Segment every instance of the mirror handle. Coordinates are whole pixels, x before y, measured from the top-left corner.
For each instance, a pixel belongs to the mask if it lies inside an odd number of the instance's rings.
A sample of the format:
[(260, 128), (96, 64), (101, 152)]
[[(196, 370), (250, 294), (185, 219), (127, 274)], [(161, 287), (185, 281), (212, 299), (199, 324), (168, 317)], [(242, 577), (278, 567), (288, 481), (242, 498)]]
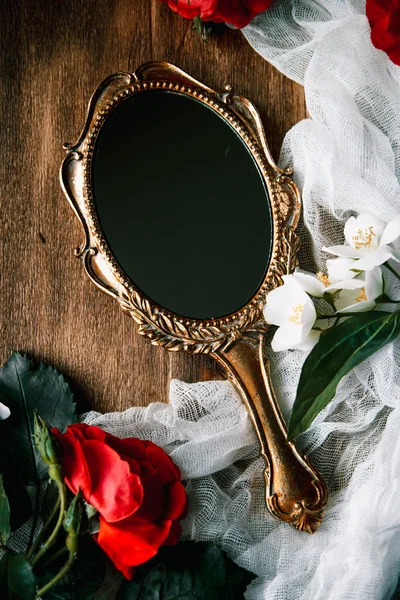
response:
[(296, 529), (313, 533), (321, 523), (323, 512), (328, 496), (326, 484), (321, 476), (306, 456), (302, 455), (297, 449), (294, 442), (287, 442), (287, 428), (271, 384), (269, 365), (264, 356), (263, 334), (258, 341), (243, 338), (235, 342), (227, 349), (215, 351), (212, 355), (223, 369), (228, 378), (237, 388), (244, 401), (254, 425), (260, 444), (260, 453), (266, 463), (264, 474), (266, 488), (265, 495), (267, 508), (275, 518), (292, 524)]

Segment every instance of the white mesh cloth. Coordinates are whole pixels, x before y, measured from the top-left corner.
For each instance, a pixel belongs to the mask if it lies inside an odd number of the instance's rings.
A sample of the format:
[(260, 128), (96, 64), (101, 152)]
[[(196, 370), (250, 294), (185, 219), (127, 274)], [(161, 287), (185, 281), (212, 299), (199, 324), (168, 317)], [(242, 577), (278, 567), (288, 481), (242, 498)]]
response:
[[(88, 413), (84, 421), (100, 426), (118, 436), (137, 436), (152, 440), (169, 451), (188, 481), (190, 512), (184, 524), (185, 537), (200, 540), (216, 540), (236, 562), (259, 575), (246, 594), (246, 599), (295, 600), (389, 599), (394, 592), (400, 570), (400, 410), (399, 342), (387, 347), (352, 372), (340, 386), (335, 400), (320, 416), (309, 432), (300, 436), (299, 443), (325, 477), (330, 490), (330, 499), (321, 528), (311, 537), (273, 519), (264, 508), (262, 470), (255, 437), (243, 406), (228, 382), (188, 384), (172, 381), (169, 406), (159, 404), (106, 415)], [(312, 118), (296, 125), (285, 138), (280, 166), (293, 165), (304, 203), (302, 264), (305, 268), (324, 267), (320, 246), (343, 243), (343, 223), (352, 212), (372, 212), (387, 221), (400, 211), (400, 68), (392, 65), (384, 53), (371, 47), (364, 3), (358, 0), (275, 0), (271, 8), (244, 30), (244, 35), (256, 50), (288, 76), (304, 84), (308, 109)], [(304, 355), (297, 351), (271, 355), (275, 384), (286, 415), (293, 401)]]

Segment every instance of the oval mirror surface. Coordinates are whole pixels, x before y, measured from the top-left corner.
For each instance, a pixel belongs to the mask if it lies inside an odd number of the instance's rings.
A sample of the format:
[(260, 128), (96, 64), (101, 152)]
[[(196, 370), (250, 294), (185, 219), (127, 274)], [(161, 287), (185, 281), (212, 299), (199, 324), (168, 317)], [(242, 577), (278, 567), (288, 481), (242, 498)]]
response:
[(268, 193), (261, 174), (249, 150), (234, 129), (212, 109), (199, 101), (175, 92), (154, 90), (129, 96), (106, 119), (95, 144), (92, 165), (92, 193), (101, 228), (111, 251), (123, 270), (136, 286), (158, 305), (181, 316), (199, 319), (219, 318), (236, 311), (248, 302), (258, 289), (266, 273), (272, 249), (272, 221)]

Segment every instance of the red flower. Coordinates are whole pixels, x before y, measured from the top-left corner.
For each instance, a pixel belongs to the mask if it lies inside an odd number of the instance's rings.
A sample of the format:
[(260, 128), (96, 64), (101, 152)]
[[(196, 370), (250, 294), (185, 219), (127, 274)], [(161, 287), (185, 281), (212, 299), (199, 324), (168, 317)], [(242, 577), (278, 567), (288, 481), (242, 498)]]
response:
[(366, 11), (369, 22), (371, 26), (371, 39), (374, 46), (386, 52), (391, 61), (400, 66), (400, 0), (367, 0), (366, 7)]
[(180, 471), (167, 454), (154, 443), (133, 438), (120, 439), (98, 428), (82, 424), (75, 424), (68, 427), (66, 433), (61, 434), (57, 428), (52, 430), (62, 447), (65, 482), (74, 494), (81, 490), (83, 499), (99, 511), (100, 528), (95, 537), (97, 542), (128, 579), (132, 579), (135, 566), (145, 562), (154, 556), (162, 545), (175, 545), (181, 536), (181, 526), (178, 520), (185, 517), (187, 504), (186, 491), (180, 481)]
[(266, 10), (270, 5), (273, 0), (159, 0), (163, 2), (168, 2), (168, 6), (173, 10), (185, 18), (192, 19), (199, 16), (203, 21), (224, 22), (232, 24), (238, 28), (243, 28), (258, 14)]

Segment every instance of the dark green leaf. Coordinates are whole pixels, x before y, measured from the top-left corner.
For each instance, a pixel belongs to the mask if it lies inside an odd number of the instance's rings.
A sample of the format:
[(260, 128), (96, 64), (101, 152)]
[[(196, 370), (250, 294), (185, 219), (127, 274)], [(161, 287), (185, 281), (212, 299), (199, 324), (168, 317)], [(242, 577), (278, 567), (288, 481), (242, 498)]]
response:
[(211, 543), (180, 542), (176, 547), (165, 547), (161, 549), (156, 557), (137, 570), (133, 581), (124, 581), (118, 593), (118, 600), (195, 600), (242, 600), (246, 588), (256, 576), (233, 563), (219, 547)]
[(10, 521), (10, 507), (8, 499), (3, 483), (3, 475), (0, 474), (0, 541), (2, 545), (6, 545), (8, 541), (11, 532)]
[(209, 22), (204, 22), (199, 16), (192, 18), (193, 27), (194, 29), (198, 34), (205, 43), (212, 32), (212, 24)]
[(2, 559), (0, 563), (0, 591), (2, 600), (34, 600), (36, 593), (36, 581), (30, 564), (24, 554), (13, 554), (7, 553)]
[(27, 485), (34, 485), (39, 480), (46, 477), (47, 467), (40, 459), (35, 449), (33, 439), (33, 411), (36, 409), (49, 425), (63, 430), (68, 424), (76, 422), (77, 418), (72, 392), (64, 378), (53, 368), (42, 363), (36, 365), (26, 357), (14, 352), (9, 360), (0, 370), (0, 399), (11, 409), (11, 416), (6, 420), (0, 422), (0, 471), (4, 472), (19, 478), (20, 483)]
[[(79, 541), (78, 555), (69, 573), (43, 596), (43, 600), (92, 600), (104, 580), (106, 559), (105, 554), (89, 535), (84, 535)], [(49, 564), (42, 570), (38, 573), (39, 587), (43, 587), (47, 582), (54, 578), (67, 559), (67, 553), (60, 558)], [(54, 551), (59, 547), (58, 545)]]
[(5, 553), (0, 561), (0, 598), (3, 600), (9, 600), (7, 580), (7, 571), (8, 557), (8, 553)]
[(374, 312), (361, 313), (326, 331), (307, 358), (303, 366), (298, 386), (296, 399), (294, 404), (289, 423), (288, 439), (292, 439), (307, 429), (315, 418), (334, 396), (339, 382), (349, 371), (379, 350), (385, 345), (395, 339), (400, 334), (400, 312), (391, 313), (378, 311)]

